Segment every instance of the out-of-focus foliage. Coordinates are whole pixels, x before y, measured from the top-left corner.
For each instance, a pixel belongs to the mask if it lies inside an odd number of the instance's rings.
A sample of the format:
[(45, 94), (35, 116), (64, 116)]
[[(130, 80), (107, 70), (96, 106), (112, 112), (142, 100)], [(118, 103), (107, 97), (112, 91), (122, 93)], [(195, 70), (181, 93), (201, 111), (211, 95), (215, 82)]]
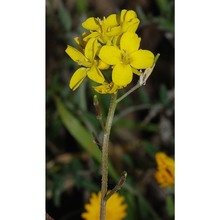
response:
[[(88, 200), (90, 193), (99, 191), (101, 178), (100, 173), (100, 153), (97, 145), (92, 142), (95, 136), (97, 140), (101, 142), (102, 132), (98, 121), (95, 115), (95, 110), (93, 104), (93, 95), (96, 94), (91, 88), (90, 82), (86, 81), (73, 93), (69, 88), (69, 82), (70, 78), (77, 67), (65, 52), (67, 44), (74, 45), (73, 37), (80, 36), (83, 31), (81, 24), (88, 16), (99, 17), (107, 16), (112, 13), (119, 13), (121, 9), (131, 9), (136, 11), (141, 21), (137, 34), (142, 38), (141, 48), (150, 50), (156, 54), (161, 54), (156, 66), (146, 85), (130, 95), (118, 105), (111, 134), (110, 159), (111, 163), (109, 181), (109, 188), (114, 187), (117, 178), (124, 169), (128, 174), (125, 186), (119, 191), (126, 199), (128, 215), (126, 219), (130, 220), (137, 219), (143, 220), (148, 219), (165, 219), (169, 220), (174, 218), (174, 196), (173, 187), (164, 189), (160, 188), (154, 177), (156, 169), (155, 154), (160, 151), (164, 152), (172, 158), (174, 154), (174, 0), (130, 0), (124, 1), (92, 0), (46, 0), (46, 6), (46, 112), (46, 178), (47, 212), (55, 219), (80, 219), (80, 215), (84, 210), (84, 205)], [(97, 94), (100, 104), (103, 114), (106, 115), (110, 96)], [(124, 94), (122, 89), (119, 94)]]

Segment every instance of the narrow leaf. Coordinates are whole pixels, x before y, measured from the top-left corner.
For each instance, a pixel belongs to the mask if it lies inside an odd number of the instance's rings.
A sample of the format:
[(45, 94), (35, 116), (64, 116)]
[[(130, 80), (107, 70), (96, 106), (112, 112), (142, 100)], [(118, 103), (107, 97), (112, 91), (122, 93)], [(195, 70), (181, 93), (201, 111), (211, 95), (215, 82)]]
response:
[[(55, 102), (59, 113), (64, 125), (69, 132), (75, 140), (79, 143), (82, 148), (86, 151), (100, 164), (101, 164), (101, 153), (98, 147), (93, 141), (92, 133), (91, 135), (80, 122), (77, 117), (76, 117), (69, 112), (58, 97), (54, 95)], [(111, 164), (110, 162), (109, 165), (109, 173), (116, 183), (119, 179), (119, 176)]]

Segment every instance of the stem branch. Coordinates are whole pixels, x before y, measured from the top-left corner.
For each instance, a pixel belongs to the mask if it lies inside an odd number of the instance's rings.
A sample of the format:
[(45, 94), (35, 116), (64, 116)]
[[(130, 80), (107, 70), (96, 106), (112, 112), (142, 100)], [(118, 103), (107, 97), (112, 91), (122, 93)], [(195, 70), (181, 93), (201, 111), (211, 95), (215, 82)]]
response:
[(127, 176), (127, 172), (125, 171), (123, 171), (122, 175), (118, 183), (105, 197), (105, 201), (106, 201), (116, 192), (121, 188), (125, 181)]

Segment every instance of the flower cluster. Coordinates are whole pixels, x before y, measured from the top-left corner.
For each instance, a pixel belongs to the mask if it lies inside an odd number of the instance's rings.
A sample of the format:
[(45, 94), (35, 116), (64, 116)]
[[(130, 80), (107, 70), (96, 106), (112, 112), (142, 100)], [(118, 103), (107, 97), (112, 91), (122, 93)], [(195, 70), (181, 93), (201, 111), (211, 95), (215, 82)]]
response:
[(141, 40), (136, 33), (140, 21), (137, 17), (136, 13), (132, 10), (127, 10), (123, 9), (119, 15), (116, 14), (112, 14), (103, 19), (91, 17), (81, 24), (87, 31), (82, 34), (81, 38), (76, 37), (74, 40), (79, 47), (75, 48), (69, 45), (67, 47), (66, 52), (71, 58), (74, 61), (80, 66), (74, 73), (70, 81), (70, 87), (73, 91), (77, 89), (84, 79), (87, 77), (99, 85), (94, 86), (95, 91), (102, 94), (112, 94), (125, 87), (133, 80), (133, 73), (139, 75), (140, 75), (140, 70), (152, 67), (154, 60), (154, 55), (151, 51), (139, 49)]
[[(123, 204), (124, 198), (124, 197), (119, 195), (118, 193), (114, 193), (108, 201), (106, 207), (106, 220), (120, 220), (124, 219), (127, 215), (126, 211), (127, 205)], [(85, 205), (86, 212), (82, 213), (81, 217), (86, 220), (99, 220), (100, 218), (100, 209), (101, 193), (99, 192), (98, 194), (92, 193), (90, 199), (89, 203)]]
[(158, 168), (155, 174), (155, 177), (157, 181), (160, 185), (161, 187), (165, 187), (174, 185), (175, 174), (174, 173), (174, 160), (166, 155), (165, 153), (160, 152), (155, 155)]

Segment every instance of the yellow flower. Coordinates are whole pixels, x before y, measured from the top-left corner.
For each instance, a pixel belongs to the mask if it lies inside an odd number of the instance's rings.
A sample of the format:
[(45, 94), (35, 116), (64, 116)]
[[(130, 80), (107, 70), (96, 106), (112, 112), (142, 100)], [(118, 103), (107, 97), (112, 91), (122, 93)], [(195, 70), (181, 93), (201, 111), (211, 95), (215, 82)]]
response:
[(84, 23), (83, 21), (82, 25), (83, 27), (91, 32), (92, 33), (87, 36), (87, 40), (89, 38), (96, 38), (102, 43), (106, 43), (109, 41), (115, 36), (119, 34), (121, 29), (118, 22), (116, 14), (112, 14), (106, 18), (104, 17), (102, 21), (100, 18), (89, 17)]
[[(65, 51), (72, 59), (72, 60), (76, 62), (81, 66), (84, 66), (76, 70), (71, 79), (69, 85), (70, 87), (73, 91), (77, 89), (87, 75), (91, 80), (92, 80), (98, 83), (104, 83), (105, 79), (103, 75), (97, 66), (98, 64), (96, 60), (95, 59), (96, 54), (99, 48), (98, 47), (98, 43), (96, 39), (92, 38), (91, 37), (86, 44), (84, 52), (80, 51), (69, 45), (68, 45), (66, 50)], [(77, 41), (79, 39), (75, 39), (77, 43)]]
[(106, 64), (113, 65), (112, 78), (113, 83), (119, 86), (126, 87), (132, 80), (133, 76), (133, 72), (136, 73), (135, 69), (144, 69), (148, 68), (152, 66), (154, 61), (154, 56), (152, 52), (148, 50), (138, 50), (140, 45), (140, 39), (136, 33), (130, 32), (125, 32), (122, 36), (120, 40), (120, 44), (119, 48), (116, 46), (103, 46), (100, 50), (98, 55)]
[(103, 19), (91, 17), (89, 18), (84, 22), (82, 24), (83, 27), (91, 32), (85, 39), (88, 39), (93, 37), (98, 39), (101, 43), (109, 45), (113, 45), (117, 44), (118, 40), (119, 40), (121, 35), (126, 32), (135, 32), (137, 29), (140, 22), (140, 21), (137, 17), (136, 13), (132, 10), (127, 10), (123, 9), (120, 14), (121, 15), (113, 14), (109, 15), (106, 19), (105, 16)]
[(174, 185), (175, 174), (174, 171), (174, 160), (166, 155), (165, 153), (160, 152), (155, 155), (158, 168), (155, 174), (155, 177), (157, 181), (160, 185), (161, 187), (165, 187), (169, 186)]
[(97, 92), (101, 94), (112, 94), (117, 92), (119, 88), (120, 90), (122, 87), (117, 86), (112, 82), (110, 83), (105, 83), (101, 85), (97, 86), (94, 86), (93, 89)]
[[(107, 201), (106, 210), (106, 220), (121, 220), (125, 218), (127, 214), (126, 211), (127, 205), (123, 204), (124, 198), (124, 197), (119, 195), (118, 193), (114, 193), (112, 197)], [(86, 212), (82, 213), (81, 217), (85, 220), (99, 220), (100, 218), (100, 209), (101, 193), (99, 192), (98, 194), (92, 193), (88, 204), (85, 205)]]

